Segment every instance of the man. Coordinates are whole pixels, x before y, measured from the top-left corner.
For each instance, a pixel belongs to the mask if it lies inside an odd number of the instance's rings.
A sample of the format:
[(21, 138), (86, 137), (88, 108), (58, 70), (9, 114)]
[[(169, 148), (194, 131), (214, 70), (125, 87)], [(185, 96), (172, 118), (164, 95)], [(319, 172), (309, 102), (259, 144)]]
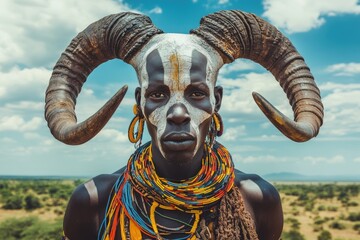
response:
[[(64, 219), (64, 239), (78, 240), (88, 239), (280, 239), (283, 222), (281, 203), (276, 188), (256, 175), (247, 174), (234, 169), (230, 153), (214, 139), (221, 135), (223, 127), (219, 112), (223, 91), (221, 87), (216, 85), (217, 73), (222, 65), (240, 57), (249, 58), (259, 63), (272, 72), (286, 93), (294, 109), (295, 121), (288, 119), (257, 93), (252, 94), (258, 105), (278, 129), (294, 141), (305, 141), (316, 136), (322, 123), (323, 111), (319, 91), (307, 66), (290, 42), (276, 28), (254, 15), (238, 11), (222, 11), (203, 18), (200, 27), (189, 34), (165, 34), (156, 28), (146, 16), (130, 13), (111, 15), (92, 24), (73, 40), (60, 58), (54, 69), (46, 95), (46, 108), (45, 115), (53, 135), (62, 142), (69, 144), (80, 144), (89, 140), (99, 132), (120, 103), (126, 91), (126, 87), (122, 88), (104, 107), (83, 123), (77, 124), (74, 109), (75, 100), (88, 74), (102, 62), (117, 57), (129, 63), (136, 69), (140, 85), (135, 92), (134, 118), (129, 128), (129, 140), (140, 146), (130, 158), (126, 167), (112, 174), (98, 176), (77, 188), (71, 198)], [(141, 146), (142, 128), (145, 121), (152, 141)], [(138, 131), (133, 130), (138, 123)]]

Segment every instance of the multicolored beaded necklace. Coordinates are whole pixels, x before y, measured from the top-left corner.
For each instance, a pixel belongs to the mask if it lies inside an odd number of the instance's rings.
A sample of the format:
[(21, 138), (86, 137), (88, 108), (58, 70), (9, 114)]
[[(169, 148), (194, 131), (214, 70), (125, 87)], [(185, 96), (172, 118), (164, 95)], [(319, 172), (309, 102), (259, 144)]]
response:
[[(141, 239), (142, 234), (157, 239), (162, 239), (176, 232), (180, 233), (183, 237), (176, 239), (196, 239), (195, 233), (197, 230), (201, 214), (204, 209), (209, 209), (218, 203), (221, 198), (233, 187), (235, 178), (233, 162), (229, 153), (226, 148), (216, 142), (211, 149), (205, 144), (205, 152), (202, 162), (202, 166), (197, 175), (190, 179), (179, 182), (172, 182), (160, 177), (156, 174), (155, 167), (152, 158), (151, 143), (150, 142), (138, 148), (130, 158), (125, 171), (119, 178), (115, 184), (110, 195), (106, 210), (106, 215), (100, 227), (98, 239), (105, 240), (114, 240), (118, 230), (122, 240), (129, 239)], [(189, 223), (183, 223), (182, 227), (171, 228), (165, 227), (156, 223), (155, 214), (160, 215), (163, 217), (182, 223), (181, 221), (164, 216), (156, 210), (158, 208), (169, 210), (176, 210), (191, 214), (194, 214)], [(151, 208), (149, 212), (146, 209), (146, 205)], [(136, 196), (140, 196), (141, 201), (139, 202)]]

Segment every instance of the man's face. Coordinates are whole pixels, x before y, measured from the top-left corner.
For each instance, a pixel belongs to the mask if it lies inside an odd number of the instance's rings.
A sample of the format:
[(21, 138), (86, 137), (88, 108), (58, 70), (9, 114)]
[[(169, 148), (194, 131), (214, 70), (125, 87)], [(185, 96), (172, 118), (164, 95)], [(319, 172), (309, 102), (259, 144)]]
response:
[(191, 160), (198, 151), (202, 149), (204, 141), (208, 132), (212, 114), (220, 106), (221, 98), (221, 88), (214, 88), (214, 85), (218, 69), (213, 67), (209, 57), (197, 50), (200, 46), (192, 45), (185, 41), (181, 42), (177, 36), (176, 40), (166, 41), (147, 53), (140, 75), (141, 89), (139, 93), (141, 109), (145, 117), (150, 135), (154, 146), (159, 150), (163, 157), (172, 161), (182, 162)]

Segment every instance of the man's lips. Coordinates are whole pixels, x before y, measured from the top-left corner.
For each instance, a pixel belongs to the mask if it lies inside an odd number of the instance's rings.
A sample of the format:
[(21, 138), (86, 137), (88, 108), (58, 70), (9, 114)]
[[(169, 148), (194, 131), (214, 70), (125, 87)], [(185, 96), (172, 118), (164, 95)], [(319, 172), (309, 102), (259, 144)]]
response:
[(173, 132), (168, 134), (163, 137), (163, 141), (173, 141), (177, 142), (188, 141), (195, 140), (195, 137), (189, 133), (185, 132)]
[(188, 149), (193, 147), (195, 141), (195, 137), (189, 133), (183, 132), (173, 132), (164, 136), (162, 140), (164, 147), (170, 150), (176, 151), (180, 151)]

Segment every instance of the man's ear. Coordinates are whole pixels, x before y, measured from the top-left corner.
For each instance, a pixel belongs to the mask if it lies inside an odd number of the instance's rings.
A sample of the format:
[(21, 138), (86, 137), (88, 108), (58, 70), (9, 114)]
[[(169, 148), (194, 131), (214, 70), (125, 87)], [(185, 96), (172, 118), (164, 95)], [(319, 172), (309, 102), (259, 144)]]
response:
[(139, 87), (138, 86), (135, 90), (135, 97), (136, 103), (139, 107), (140, 106), (141, 100), (141, 88)]
[(138, 109), (140, 112), (140, 116), (144, 116), (142, 112), (142, 110), (140, 106), (141, 106), (141, 88), (139, 87), (138, 86), (135, 90), (135, 100), (138, 107)]
[(217, 86), (214, 88), (215, 104), (215, 112), (218, 112), (220, 110), (223, 94), (223, 88), (221, 86)]

